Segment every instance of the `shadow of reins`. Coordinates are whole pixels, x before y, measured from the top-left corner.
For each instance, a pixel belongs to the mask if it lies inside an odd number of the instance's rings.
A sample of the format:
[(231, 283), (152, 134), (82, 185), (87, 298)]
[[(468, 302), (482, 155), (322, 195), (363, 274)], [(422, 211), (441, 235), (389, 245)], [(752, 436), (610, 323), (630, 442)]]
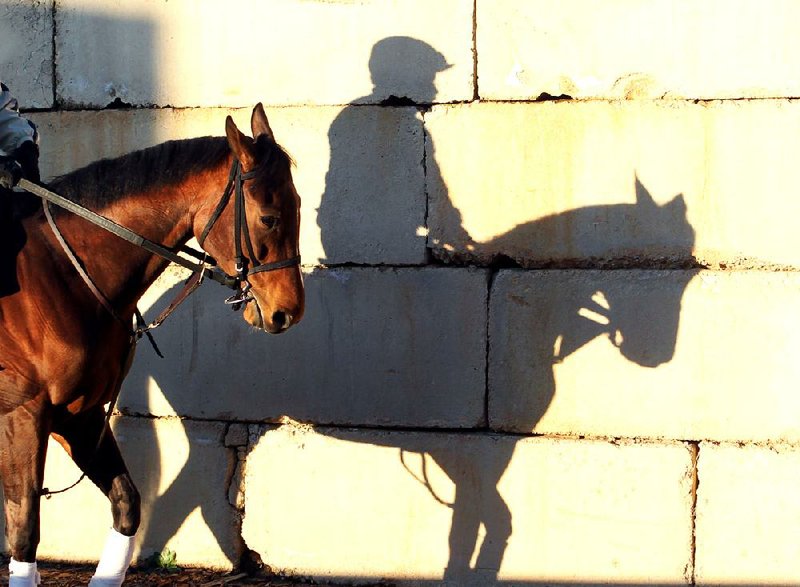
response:
[[(239, 161), (234, 157), (227, 183), (221, 198), (198, 239), (201, 246), (234, 195), (235, 276), (225, 273), (207, 253), (182, 245), (174, 250), (154, 242), (119, 224), (41, 186), (21, 178), (17, 186), (43, 199), (44, 213), (56, 237), (73, 266), (101, 305), (119, 322), (129, 330), (130, 344), (122, 360), (123, 366), (105, 415), (105, 422), (90, 460), (94, 458), (109, 427), (110, 421), (121, 387), (123, 378), (137, 342), (143, 335), (147, 336), (156, 353), (163, 358), (150, 332), (162, 324), (167, 317), (207, 278), (236, 291), (224, 301), (235, 311), (255, 299), (250, 292), (251, 285), (247, 278), (253, 274), (277, 270), (301, 264), (301, 256), (249, 267), (251, 260), (257, 261), (247, 226), (243, 182), (256, 177), (254, 172), (243, 172)], [(52, 203), (121, 238), (151, 253), (191, 270), (193, 274), (176, 297), (153, 322), (147, 325), (137, 307), (134, 316), (134, 325), (128, 326), (87, 273), (57, 226), (50, 209)], [(86, 476), (85, 472), (71, 485), (55, 492), (43, 487), (38, 494), (46, 497), (65, 492), (79, 484)], [(195, 258), (196, 262), (181, 256), (177, 252), (182, 252)], [(249, 257), (245, 256), (241, 246), (244, 239)]]

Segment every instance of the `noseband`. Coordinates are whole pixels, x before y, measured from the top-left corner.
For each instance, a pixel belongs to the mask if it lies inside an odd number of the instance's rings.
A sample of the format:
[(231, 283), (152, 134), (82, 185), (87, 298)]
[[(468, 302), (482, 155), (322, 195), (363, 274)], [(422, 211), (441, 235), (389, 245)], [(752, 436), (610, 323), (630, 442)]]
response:
[[(250, 267), (251, 262), (255, 263), (257, 259), (252, 243), (247, 223), (243, 185), (244, 181), (252, 179), (257, 175), (255, 171), (243, 172), (239, 160), (234, 158), (230, 172), (228, 182), (222, 196), (197, 241), (202, 248), (206, 238), (227, 206), (233, 194), (234, 196), (234, 220), (235, 276), (226, 275), (237, 292), (225, 300), (226, 304), (232, 305), (234, 310), (238, 310), (242, 305), (254, 300), (250, 292), (251, 284), (247, 278), (255, 273), (268, 272), (300, 264), (301, 256), (297, 256), (279, 261), (261, 264)], [(244, 255), (242, 246), (244, 240), (249, 258)]]

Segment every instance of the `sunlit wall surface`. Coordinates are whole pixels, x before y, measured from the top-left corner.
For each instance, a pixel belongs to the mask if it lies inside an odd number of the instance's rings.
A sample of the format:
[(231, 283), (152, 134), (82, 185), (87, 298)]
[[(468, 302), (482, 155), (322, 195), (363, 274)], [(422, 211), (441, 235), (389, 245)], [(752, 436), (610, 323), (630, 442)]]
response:
[[(795, 356), (800, 344), (800, 243), (796, 226), (800, 213), (800, 61), (800, 5), (791, 0), (560, 0), (230, 0), (225, 3), (183, 0), (0, 0), (0, 76), (40, 128), (43, 174), (48, 177), (166, 140), (222, 133), (229, 112), (246, 129), (253, 104), (264, 102), (276, 138), (296, 160), (295, 182), (302, 199), (301, 244), (308, 299), (305, 321), (280, 338), (254, 332), (222, 304), (226, 292), (207, 284), (156, 333), (165, 361), (143, 345), (123, 390), (114, 427), (144, 500), (145, 519), (138, 535), (137, 557), (170, 548), (182, 564), (232, 567), (251, 548), (275, 571), (325, 580), (403, 582), (410, 585), (790, 585), (800, 583), (800, 368)], [(88, 483), (43, 503), (41, 557), (96, 561), (110, 520), (106, 500)], [(153, 317), (171, 299), (185, 274), (172, 267), (147, 294), (141, 305)], [(46, 485), (71, 484), (77, 471), (55, 444), (48, 462)]]

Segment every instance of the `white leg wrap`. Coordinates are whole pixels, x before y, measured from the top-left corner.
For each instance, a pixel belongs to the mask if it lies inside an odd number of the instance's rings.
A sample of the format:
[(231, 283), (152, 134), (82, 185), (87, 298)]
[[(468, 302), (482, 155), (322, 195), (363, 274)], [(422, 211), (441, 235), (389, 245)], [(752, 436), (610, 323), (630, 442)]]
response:
[(123, 536), (112, 528), (109, 534), (101, 557), (94, 575), (89, 583), (89, 587), (121, 587), (133, 555), (134, 543), (134, 537)]
[(32, 563), (26, 563), (17, 561), (11, 557), (9, 564), (9, 587), (36, 587), (40, 582), (40, 577), (37, 568), (36, 562)]

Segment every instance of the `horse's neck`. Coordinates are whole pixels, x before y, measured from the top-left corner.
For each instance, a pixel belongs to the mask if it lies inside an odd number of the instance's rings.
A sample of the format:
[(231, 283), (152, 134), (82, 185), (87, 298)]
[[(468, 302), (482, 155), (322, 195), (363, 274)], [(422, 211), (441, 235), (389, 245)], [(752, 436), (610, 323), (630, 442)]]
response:
[[(141, 193), (130, 194), (97, 211), (104, 216), (152, 241), (171, 249), (185, 243), (192, 237), (196, 211), (221, 195), (227, 180), (227, 169), (224, 163), (192, 175), (180, 182)], [(134, 305), (146, 290), (166, 268), (169, 262), (127, 242), (99, 227), (90, 226), (84, 219), (68, 214), (60, 214), (56, 221), (59, 228), (92, 279), (109, 300), (122, 312), (132, 311)], [(43, 227), (49, 233), (49, 227)]]

